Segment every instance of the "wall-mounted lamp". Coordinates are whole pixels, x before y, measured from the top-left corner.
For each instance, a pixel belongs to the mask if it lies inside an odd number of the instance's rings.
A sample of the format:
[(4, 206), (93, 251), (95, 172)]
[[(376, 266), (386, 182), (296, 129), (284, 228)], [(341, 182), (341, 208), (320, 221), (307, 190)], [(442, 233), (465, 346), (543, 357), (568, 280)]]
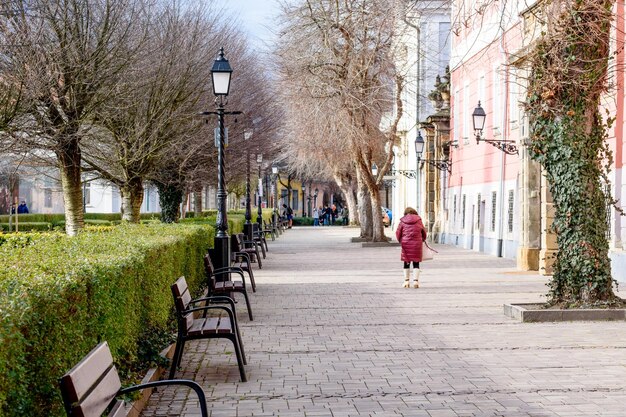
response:
[(481, 137), (486, 119), (486, 114), (479, 101), (477, 106), (472, 113), (473, 123), (477, 143), (478, 145), (481, 141), (486, 142), (499, 149), (508, 155), (519, 154), (515, 141), (509, 140), (504, 140), (484, 139)]
[(419, 131), (417, 137), (415, 141), (415, 148), (419, 167), (419, 161), (427, 163), (432, 166), (441, 171), (446, 170), (451, 174), (452, 161), (448, 160), (442, 160), (420, 159), (424, 149), (425, 142)]

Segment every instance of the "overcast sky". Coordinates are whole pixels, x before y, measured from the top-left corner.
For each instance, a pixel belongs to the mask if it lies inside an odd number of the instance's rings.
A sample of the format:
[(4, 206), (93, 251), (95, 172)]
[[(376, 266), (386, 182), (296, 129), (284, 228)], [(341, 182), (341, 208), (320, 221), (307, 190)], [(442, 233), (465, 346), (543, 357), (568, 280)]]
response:
[(273, 42), (273, 35), (269, 28), (273, 27), (276, 15), (278, 14), (279, 8), (277, 0), (215, 0), (218, 6), (226, 9), (228, 13), (231, 13), (239, 18), (244, 30), (250, 35), (250, 40), (254, 43), (256, 47), (265, 49), (265, 44)]

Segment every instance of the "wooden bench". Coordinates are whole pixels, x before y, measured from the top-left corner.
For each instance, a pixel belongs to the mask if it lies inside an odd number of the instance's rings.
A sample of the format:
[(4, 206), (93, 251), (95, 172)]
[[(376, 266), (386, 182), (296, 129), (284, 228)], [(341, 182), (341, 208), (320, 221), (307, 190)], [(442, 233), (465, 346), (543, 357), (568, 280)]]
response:
[(265, 259), (266, 255), (266, 254), (269, 250), (268, 246), (265, 232), (262, 230), (257, 230), (253, 232), (253, 240), (254, 240), (263, 248), (263, 256)]
[[(252, 322), (253, 317), (249, 299), (247, 292), (245, 280), (243, 272), (240, 268), (231, 267), (215, 269), (208, 253), (204, 257), (204, 263), (208, 286), (208, 296), (226, 296), (230, 297), (230, 294), (234, 292), (243, 294), (247, 307), (249, 318)], [(231, 274), (237, 274), (241, 277), (241, 281), (225, 280), (217, 281), (216, 276), (228, 275), (229, 279)]]
[(239, 233), (231, 235), (231, 251), (237, 253), (241, 253), (241, 252), (249, 254), (252, 262), (258, 263), (260, 269), (262, 269), (262, 262), (258, 243), (254, 241), (246, 241), (243, 233)]
[[(231, 341), (234, 347), (238, 364), (241, 379), (242, 383), (247, 381), (245, 370), (246, 359), (237, 322), (234, 302), (231, 298), (223, 296), (214, 296), (192, 299), (184, 276), (180, 277), (171, 287), (176, 309), (178, 326), (178, 332), (175, 351), (169, 376), (172, 380), (181, 361), (185, 343), (189, 340), (212, 338), (225, 338)], [(195, 307), (195, 305), (207, 303), (226, 303), (230, 306), (212, 304)], [(208, 312), (222, 313), (218, 316), (207, 317)], [(196, 319), (195, 314), (202, 312), (202, 317)]]
[(76, 365), (59, 380), (64, 405), (68, 417), (100, 417), (106, 412), (108, 417), (118, 417), (127, 416), (123, 401), (116, 398), (127, 393), (147, 388), (169, 385), (180, 385), (187, 386), (195, 391), (198, 397), (202, 417), (208, 417), (208, 413), (205, 395), (201, 387), (196, 382), (188, 380), (167, 380), (151, 382), (122, 389), (120, 380), (107, 342), (106, 341), (99, 344)]
[(277, 232), (272, 222), (268, 224), (264, 219), (263, 222), (263, 233), (267, 235), (269, 233), (271, 236), (273, 242), (277, 236)]

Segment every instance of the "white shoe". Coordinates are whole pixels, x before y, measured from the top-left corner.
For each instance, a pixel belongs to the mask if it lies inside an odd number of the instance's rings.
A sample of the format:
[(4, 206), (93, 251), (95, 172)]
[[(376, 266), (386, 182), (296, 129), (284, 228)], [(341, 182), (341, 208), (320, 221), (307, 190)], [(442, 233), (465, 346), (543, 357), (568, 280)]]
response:
[(413, 288), (419, 288), (419, 283), (420, 269), (415, 269), (414, 267), (413, 272)]
[(410, 270), (408, 269), (403, 269), (404, 273), (404, 282), (402, 286), (404, 288), (410, 288)]

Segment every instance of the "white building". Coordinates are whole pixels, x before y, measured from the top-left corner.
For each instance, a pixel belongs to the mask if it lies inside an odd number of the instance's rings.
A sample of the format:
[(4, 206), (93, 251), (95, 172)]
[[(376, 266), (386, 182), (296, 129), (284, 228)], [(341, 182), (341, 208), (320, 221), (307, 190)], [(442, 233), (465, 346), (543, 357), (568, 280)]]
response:
[[(402, 96), (403, 106), (403, 116), (398, 127), (400, 142), (394, 148), (395, 157), (389, 183), (392, 187), (392, 206), (394, 227), (402, 216), (405, 208), (409, 206), (416, 208), (431, 230), (435, 222), (428, 215), (425, 175), (424, 164), (418, 166), (415, 143), (420, 126), (427, 116), (437, 112), (428, 96), (435, 87), (437, 76), (445, 75), (450, 56), (450, 21), (451, 11), (448, 1), (423, 1), (415, 0), (409, 9), (400, 32), (402, 36), (397, 40), (400, 53), (396, 63), (405, 78), (405, 88)], [(424, 131), (420, 134), (427, 140), (426, 149), (431, 145)]]

